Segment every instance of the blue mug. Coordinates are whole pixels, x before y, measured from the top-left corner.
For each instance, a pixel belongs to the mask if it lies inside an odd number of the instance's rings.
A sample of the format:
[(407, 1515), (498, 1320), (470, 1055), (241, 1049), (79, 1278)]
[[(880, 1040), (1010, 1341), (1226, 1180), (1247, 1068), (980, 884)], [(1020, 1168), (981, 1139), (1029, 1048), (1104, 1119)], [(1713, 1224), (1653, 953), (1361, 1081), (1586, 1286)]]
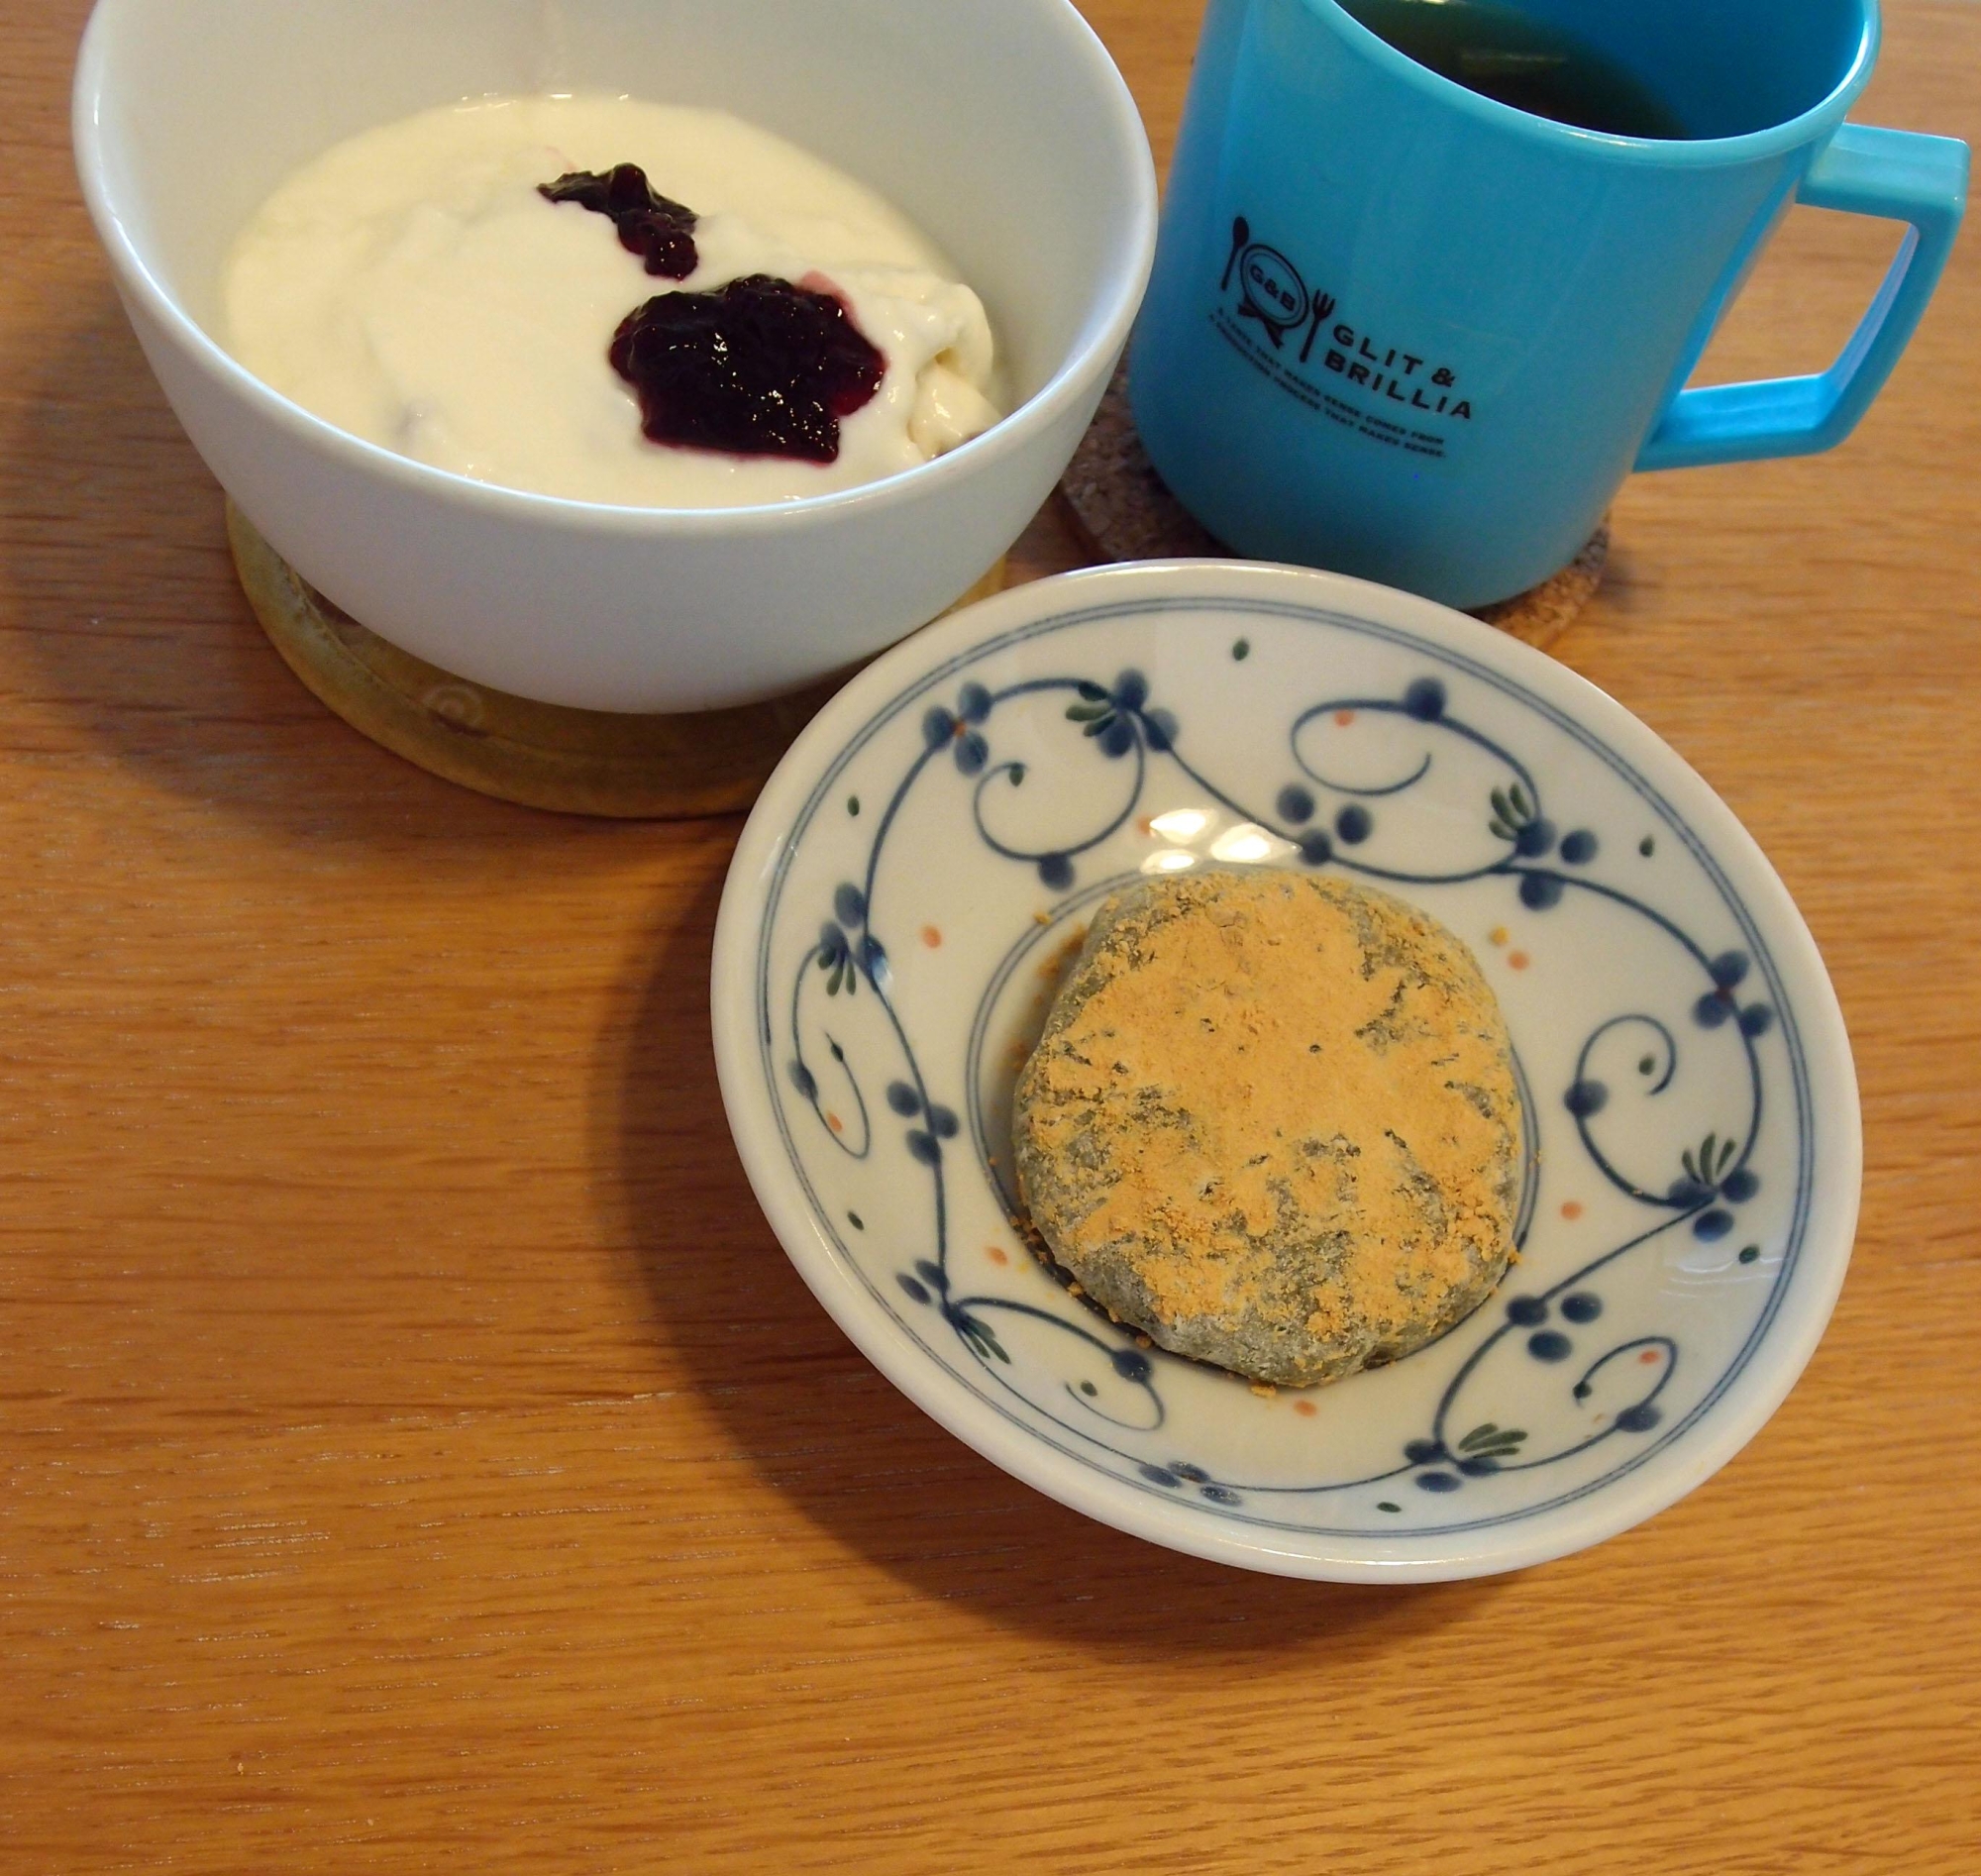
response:
[[(1674, 113), (1689, 135), (1664, 141), (1590, 132), (1512, 108), (1436, 74), (1370, 32), (1333, 0), (1210, 0), (1165, 205), (1155, 272), (1130, 356), (1129, 396), (1147, 452), (1177, 496), (1212, 533), (1245, 556), (1325, 566), (1474, 608), (1542, 582), (1581, 551), (1628, 471), (1822, 452), (1850, 433), (1902, 353), (1940, 275), (1963, 211), (1968, 150), (1956, 141), (1843, 123), (1870, 74), (1880, 38), (1877, 0), (1500, 0), (1536, 26), (1569, 34), (1622, 67)], [(1702, 389), (1684, 387), (1720, 319), (1787, 207), (1797, 201), (1910, 224), (1889, 275), (1840, 359), (1823, 374)]]

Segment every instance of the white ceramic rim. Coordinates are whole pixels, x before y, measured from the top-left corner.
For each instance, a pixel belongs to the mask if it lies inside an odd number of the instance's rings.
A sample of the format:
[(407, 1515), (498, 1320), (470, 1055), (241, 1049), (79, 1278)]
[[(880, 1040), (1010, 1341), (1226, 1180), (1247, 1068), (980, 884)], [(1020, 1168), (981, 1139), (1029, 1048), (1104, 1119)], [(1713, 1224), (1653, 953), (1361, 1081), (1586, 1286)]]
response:
[(1104, 287), (1105, 319), (1033, 396), (988, 431), (938, 459), (876, 482), (786, 502), (723, 508), (658, 508), (588, 502), (486, 483), (413, 461), (343, 431), (266, 386), (213, 340), (147, 266), (114, 201), (101, 155), (104, 67), (124, 0), (97, 0), (82, 37), (72, 91), (71, 120), (74, 157), (84, 200), (120, 286), (206, 376), (273, 426), (315, 452), (412, 490), (512, 519), (550, 520), (584, 532), (612, 535), (780, 535), (832, 524), (841, 514), (901, 503), (1023, 450), (1036, 433), (1049, 428), (1110, 368), (1126, 343), (1152, 271), (1157, 229), (1157, 178), (1145, 129), (1129, 88), (1100, 40), (1069, 0), (1038, 0), (1065, 41), (1067, 58), (1087, 66), (1109, 134), (1120, 143), (1132, 174), (1132, 259)]
[[(937, 622), (883, 656), (848, 684), (802, 733), (766, 785), (738, 843), (722, 895), (713, 948), (710, 1011), (719, 1084), (739, 1158), (776, 1236), (815, 1297), (856, 1346), (892, 1384), (947, 1430), (1022, 1482), (1097, 1520), (1172, 1549), (1266, 1573), (1331, 1581), (1404, 1583), (1463, 1579), (1529, 1567), (1600, 1543), (1657, 1514), (1712, 1477), (1755, 1436), (1791, 1391), (1819, 1344), (1842, 1286), (1855, 1233), (1862, 1175), (1861, 1113), (1842, 1011), (1811, 933), (1771, 864), (1728, 807), (1683, 759), (1614, 698), (1549, 657), (1467, 616), (1393, 588), (1312, 570), (1234, 561), (1146, 562), (1082, 571), (1014, 588)], [(962, 654), (1014, 628), (1100, 599), (1197, 597), (1210, 603), (1243, 587), (1248, 596), (1296, 597), (1440, 640), (1540, 693), (1653, 778), (1720, 864), (1737, 873), (1738, 900), (1764, 932), (1803, 1036), (1810, 1081), (1834, 1123), (1825, 1164), (1838, 1196), (1825, 1214), (1812, 1217), (1795, 1277), (1765, 1332), (1768, 1359), (1747, 1361), (1712, 1408), (1659, 1456), (1568, 1505), (1489, 1529), (1450, 1537), (1300, 1540), (1221, 1524), (1069, 1461), (1018, 1425), (988, 1411), (850, 1281), (780, 1150), (772, 1094), (757, 1060), (754, 964), (767, 885), (817, 778), (883, 705)]]

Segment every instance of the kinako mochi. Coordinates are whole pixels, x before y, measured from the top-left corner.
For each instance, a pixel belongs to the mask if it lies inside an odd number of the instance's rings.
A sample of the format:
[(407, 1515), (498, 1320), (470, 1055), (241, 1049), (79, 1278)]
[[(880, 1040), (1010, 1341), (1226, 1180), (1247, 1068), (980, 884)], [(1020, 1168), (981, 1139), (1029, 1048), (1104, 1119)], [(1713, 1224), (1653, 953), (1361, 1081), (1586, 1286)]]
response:
[(1410, 1353), (1461, 1319), (1492, 1292), (1510, 1263), (1522, 1171), (1522, 1120), (1508, 1032), (1496, 999), (1466, 946), (1430, 918), (1390, 896), (1329, 878), (1265, 869), (1165, 875), (1111, 897), (1099, 912), (1017, 1084), (1013, 1127), (1016, 1172), (1031, 1220), (1053, 1256), (1101, 1305), (1166, 1348), (1264, 1382), (1302, 1385), (1330, 1381)]

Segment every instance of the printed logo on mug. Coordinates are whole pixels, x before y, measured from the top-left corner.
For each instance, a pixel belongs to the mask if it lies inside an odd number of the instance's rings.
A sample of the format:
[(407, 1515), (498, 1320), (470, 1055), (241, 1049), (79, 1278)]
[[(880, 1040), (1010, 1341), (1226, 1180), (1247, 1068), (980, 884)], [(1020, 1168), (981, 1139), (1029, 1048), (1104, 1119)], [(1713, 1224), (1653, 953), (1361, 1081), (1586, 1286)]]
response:
[[(1208, 529), (1245, 555), (1327, 566), (1476, 607), (1543, 581), (1579, 551), (1628, 471), (1813, 452), (1834, 446), (1855, 426), (1904, 349), (1941, 271), (1964, 206), (1967, 149), (1956, 141), (1844, 124), (1878, 50), (1876, 0), (1211, 0), (1170, 183), (1156, 269), (1130, 358), (1130, 397), (1146, 448), (1173, 490)], [(1690, 390), (1685, 382), (1773, 229), (1795, 200), (1910, 224), (1885, 283), (1837, 364), (1816, 376)]]
[[(1444, 452), (1441, 434), (1397, 423), (1386, 413), (1369, 414), (1355, 404), (1329, 394), (1308, 371), (1324, 332), (1327, 341), (1318, 354), (1318, 366), (1370, 391), (1371, 396), (1406, 405), (1430, 417), (1468, 423), (1473, 415), (1469, 399), (1458, 393), (1455, 370), (1395, 347), (1372, 347), (1370, 336), (1347, 323), (1326, 324), (1338, 305), (1333, 295), (1307, 288), (1300, 273), (1280, 251), (1251, 241), (1249, 222), (1241, 215), (1233, 222), (1231, 255), (1221, 286), (1237, 286), (1236, 316), (1216, 322), (1222, 337), (1300, 400), (1377, 441), (1441, 458)], [(1242, 323), (1248, 318), (1259, 322), (1275, 351), (1285, 350), (1287, 334), (1304, 329), (1298, 353), (1280, 361), (1259, 355)]]

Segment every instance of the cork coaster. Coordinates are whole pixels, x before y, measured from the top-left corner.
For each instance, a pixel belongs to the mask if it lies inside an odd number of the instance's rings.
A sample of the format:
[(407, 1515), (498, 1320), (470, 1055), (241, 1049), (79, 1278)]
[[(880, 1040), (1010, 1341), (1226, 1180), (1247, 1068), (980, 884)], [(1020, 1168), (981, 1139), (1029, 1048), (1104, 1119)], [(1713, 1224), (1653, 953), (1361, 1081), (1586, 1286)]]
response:
[[(226, 521), (237, 573), (260, 623), (290, 670), (335, 715), (382, 747), (445, 780), (504, 800), (541, 809), (601, 817), (679, 819), (747, 810), (789, 744), (851, 674), (850, 670), (765, 703), (703, 712), (642, 715), (589, 711), (528, 700), (452, 676), (379, 638), (302, 580), (230, 501)], [(1004, 571), (1001, 561), (958, 605), (998, 590)]]
[(1472, 615), (1539, 649), (1548, 649), (1567, 629), (1594, 596), (1602, 582), (1611, 547), (1611, 523), (1607, 516), (1571, 563), (1548, 580), (1508, 600), (1472, 610)]
[[(1184, 558), (1232, 558), (1231, 552), (1198, 522), (1168, 489), (1140, 443), (1127, 399), (1125, 365), (1118, 370), (1061, 482), (1061, 491), (1088, 546), (1107, 561)], [(1572, 563), (1548, 580), (1522, 594), (1474, 611), (1472, 615), (1537, 648), (1548, 648), (1583, 609), (1600, 585), (1610, 550), (1610, 525), (1607, 518)]]

